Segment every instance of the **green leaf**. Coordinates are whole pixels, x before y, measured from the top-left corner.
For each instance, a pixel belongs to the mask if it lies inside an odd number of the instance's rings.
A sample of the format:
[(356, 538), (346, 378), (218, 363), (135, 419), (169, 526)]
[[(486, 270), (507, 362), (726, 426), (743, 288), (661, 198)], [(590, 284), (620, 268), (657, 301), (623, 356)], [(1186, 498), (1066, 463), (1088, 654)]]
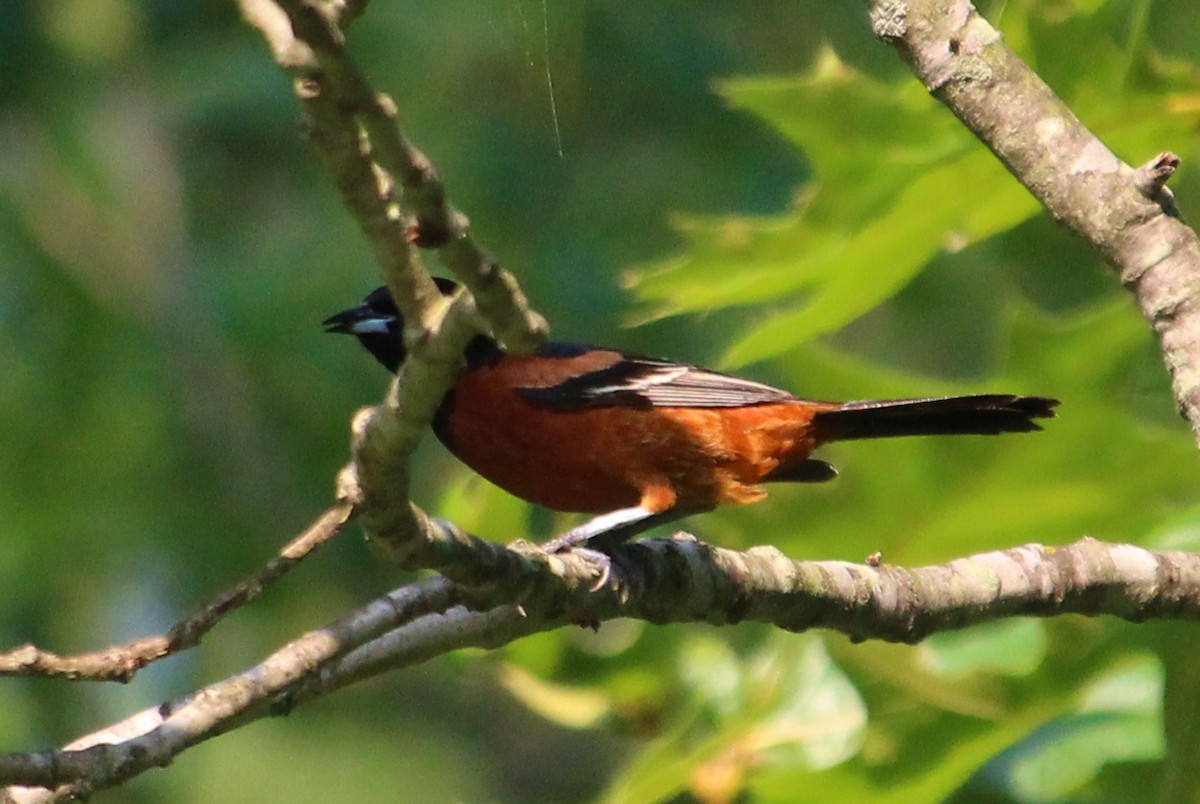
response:
[[(826, 51), (809, 74), (796, 77), (742, 78), (722, 82), (718, 88), (730, 103), (759, 117), (800, 149), (812, 165), (813, 178), (789, 211), (769, 217), (677, 217), (677, 227), (690, 243), (686, 255), (631, 271), (626, 282), (645, 304), (634, 321), (763, 303), (751, 327), (728, 346), (721, 363), (728, 368), (763, 360), (846, 326), (896, 295), (940, 253), (957, 251), (1014, 228), (1038, 213), (1040, 207), (989, 151), (916, 83), (908, 79), (894, 85), (857, 73)], [(1146, 4), (1104, 4), (1098, 7), (1046, 10), (1019, 7), (1006, 10), (1005, 24), (1046, 63), (1051, 82), (1115, 152), (1136, 164), (1169, 143), (1182, 148), (1193, 128), (1195, 103), (1166, 97), (1161, 83), (1146, 82), (1135, 69), (1139, 47), (1145, 47)], [(1100, 72), (1079, 70), (1078, 52), (1103, 52)], [(1182, 80), (1176, 68), (1169, 82), (1195, 90), (1195, 79)], [(1069, 51), (1057, 45), (1065, 39), (1075, 43)]]
[(1095, 778), (1106, 765), (1123, 762), (1160, 760), (1165, 750), (1161, 704), (1164, 683), (1162, 666), (1152, 654), (1129, 655), (1106, 672), (1095, 678), (1082, 690), (1075, 710), (1046, 724), (1004, 752), (984, 770), (974, 788), (985, 785), (1002, 789), (1015, 800), (1034, 802), (1057, 801), (1076, 793)]
[(751, 788), (757, 800), (772, 802), (791, 802), (796, 800), (797, 791), (804, 791), (805, 801), (869, 801), (875, 804), (897, 804), (943, 800), (964, 784), (992, 756), (1029, 731), (1030, 717), (1014, 717), (992, 724), (990, 728), (971, 731), (957, 729), (947, 751), (938, 750), (942, 747), (929, 745), (921, 753), (922, 766), (898, 777), (894, 774), (879, 774), (875, 768), (856, 760), (819, 773), (804, 772), (801, 768), (763, 774), (755, 779)]
[(729, 796), (738, 790), (746, 773), (753, 768), (779, 767), (819, 769), (833, 766), (852, 756), (858, 749), (866, 724), (866, 708), (852, 683), (832, 661), (819, 638), (786, 636), (772, 638), (755, 655), (740, 662), (726, 645), (715, 639), (701, 638), (689, 642), (683, 654), (681, 678), (690, 682), (693, 706), (689, 718), (675, 730), (652, 743), (609, 790), (606, 801), (656, 801), (692, 789), (702, 798)]
[(1028, 675), (1040, 666), (1046, 651), (1045, 625), (1036, 619), (1022, 618), (987, 623), (963, 631), (935, 634), (918, 647), (926, 666), (934, 673), (951, 677), (962, 676), (977, 672), (1013, 675)]
[(867, 713), (862, 700), (852, 683), (830, 657), (821, 640), (815, 638), (803, 639), (781, 638), (779, 652), (760, 657), (752, 664), (745, 693), (747, 698), (760, 694), (764, 687), (772, 687), (776, 695), (763, 717), (754, 724), (749, 746), (764, 765), (802, 766), (816, 770), (834, 766), (856, 753), (861, 743), (867, 720)]
[[(721, 362), (727, 366), (737, 366), (771, 357), (816, 337), (840, 329), (896, 294), (953, 238), (956, 247), (966, 246), (1017, 225), (1038, 211), (1036, 201), (1002, 169), (990, 153), (975, 151), (928, 170), (899, 192), (877, 218), (846, 240), (844, 247), (824, 261), (823, 280), (796, 306), (775, 314), (728, 348)], [(801, 266), (810, 259), (807, 255), (797, 261)]]
[(786, 295), (800, 296), (800, 302), (773, 314), (727, 352), (726, 366), (759, 360), (850, 322), (902, 288), (949, 241), (956, 249), (1019, 223), (1037, 211), (1036, 203), (952, 117), (911, 81), (894, 87), (853, 72), (827, 53), (813, 73), (801, 78), (742, 79), (724, 82), (720, 89), (731, 103), (759, 115), (802, 149), (814, 165), (815, 181), (788, 214), (756, 220), (745, 216), (721, 220), (682, 216), (677, 225), (691, 240), (688, 256), (633, 272), (628, 282), (653, 306), (644, 318), (756, 303)]
[(611, 711), (610, 701), (608, 697), (593, 689), (551, 683), (511, 663), (505, 663), (498, 678), (508, 692), (531, 709), (551, 721), (572, 728), (584, 728), (594, 726)]

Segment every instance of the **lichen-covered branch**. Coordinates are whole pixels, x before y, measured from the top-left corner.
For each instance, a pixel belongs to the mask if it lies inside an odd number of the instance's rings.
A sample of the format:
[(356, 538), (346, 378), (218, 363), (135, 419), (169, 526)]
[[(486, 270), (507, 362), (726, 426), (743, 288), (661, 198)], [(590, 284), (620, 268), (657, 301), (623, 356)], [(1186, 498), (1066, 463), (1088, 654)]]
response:
[(1164, 183), (1179, 161), (1170, 154), (1158, 155), (1137, 171), (1116, 156), (1082, 124), (1045, 83), (1004, 44), (1001, 36), (967, 0), (870, 0), (870, 13), (875, 34), (893, 45), (933, 95), (942, 102), (995, 153), (1015, 177), (1031, 191), (1056, 219), (1086, 239), (1117, 271), (1121, 282), (1135, 294), (1142, 312), (1158, 336), (1179, 405), (1200, 440), (1200, 248), (1196, 232), (1181, 221)]
[[(383, 206), (392, 240), (438, 250), (441, 261), (469, 287), (498, 338), (514, 353), (525, 353), (535, 348), (545, 334), (546, 322), (530, 309), (515, 280), (471, 237), (467, 217), (453, 206), (431, 160), (398, 129), (396, 104), (391, 98), (374, 90), (345, 48), (343, 34), (329, 5), (308, 0), (277, 0), (286, 17), (291, 31), (275, 25), (270, 33), (261, 25), (279, 62), (294, 77), (296, 90), (310, 119), (319, 111), (319, 121), (335, 129), (349, 123), (360, 136), (361, 161), (368, 161), (375, 183), (355, 182), (354, 198), (373, 185)], [(389, 272), (386, 280), (398, 298), (409, 293), (410, 276), (395, 284)], [(243, 8), (257, 6), (270, 0), (244, 0)], [(402, 299), (396, 298), (402, 312), (410, 319)], [(428, 286), (420, 287), (421, 294), (430, 299)], [(375, 209), (359, 223), (375, 219)], [(350, 208), (359, 216), (361, 207), (353, 203)], [(394, 193), (396, 182), (401, 190), (398, 199)]]
[[(408, 457), (428, 428), (439, 403), (457, 377), (466, 343), (481, 328), (480, 313), (490, 329), (514, 352), (530, 351), (545, 336), (546, 322), (531, 309), (516, 283), (471, 237), (466, 217), (451, 205), (432, 162), (397, 129), (395, 102), (374, 90), (345, 49), (338, 18), (343, 6), (298, 0), (240, 0), (244, 15), (266, 37), (276, 61), (290, 74), (311, 137), (345, 201), (372, 246), (384, 278), (406, 321), (409, 356), (384, 404), (359, 413), (353, 431), (354, 462), (341, 474), (338, 496), (359, 506), (362, 522), (376, 545), (392, 559), (412, 567), (437, 565), (445, 534), (408, 500)], [(447, 304), (432, 282), (420, 259), (419, 248), (437, 248), (440, 258), (471, 290)]]
[(0, 755), (0, 785), (22, 785), (0, 791), (0, 801), (26, 802), (84, 798), (97, 789), (113, 786), (152, 767), (165, 766), (171, 759), (192, 745), (218, 735), (242, 723), (273, 714), (283, 714), (291, 707), (285, 690), (306, 675), (317, 671), (323, 664), (389, 630), (432, 611), (441, 611), (452, 605), (453, 586), (443, 579), (437, 578), (403, 588), (368, 605), (328, 626), (305, 635), (277, 651), (257, 666), (177, 700), (138, 713), (107, 728), (78, 739), (60, 751)]
[[(1200, 619), (1200, 555), (1157, 551), (1087, 539), (1065, 547), (1027, 545), (918, 569), (827, 561), (796, 561), (767, 546), (740, 553), (681, 538), (649, 540), (623, 547), (608, 583), (596, 590), (591, 585), (595, 570), (580, 555), (550, 556), (532, 549), (508, 561), (506, 572), (473, 589), (438, 577), (399, 589), (337, 622), (299, 638), (254, 667), (184, 698), (138, 714), (58, 751), (0, 755), (0, 785), (27, 785), (6, 791), (14, 802), (46, 801), (70, 794), (85, 794), (170, 762), (189, 747), (249, 721), (281, 713), (359, 680), (466, 646), (495, 648), (526, 635), (575, 623), (596, 624), (619, 617), (635, 617), (658, 623), (703, 622), (721, 626), (751, 619), (794, 631), (827, 627), (855, 638), (914, 643), (932, 634), (1017, 615), (1105, 614), (1136, 621), (1152, 618)], [(487, 602), (507, 598), (514, 602), (498, 606)]]

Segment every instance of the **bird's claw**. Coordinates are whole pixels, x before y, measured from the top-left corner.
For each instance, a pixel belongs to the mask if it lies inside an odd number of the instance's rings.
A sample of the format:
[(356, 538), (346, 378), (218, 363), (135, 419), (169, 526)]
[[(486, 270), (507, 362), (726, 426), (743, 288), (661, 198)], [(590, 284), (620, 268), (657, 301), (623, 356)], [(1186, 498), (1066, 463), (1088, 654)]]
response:
[(599, 541), (585, 534), (570, 531), (541, 545), (545, 553), (558, 555), (572, 553), (599, 566), (599, 573), (597, 578), (590, 587), (588, 591), (595, 592), (607, 585), (613, 576), (613, 556), (602, 549), (597, 549), (591, 545)]
[(600, 571), (597, 578), (589, 588), (589, 592), (597, 592), (608, 584), (613, 575), (613, 558), (604, 552), (586, 547), (576, 547), (573, 552), (599, 565)]

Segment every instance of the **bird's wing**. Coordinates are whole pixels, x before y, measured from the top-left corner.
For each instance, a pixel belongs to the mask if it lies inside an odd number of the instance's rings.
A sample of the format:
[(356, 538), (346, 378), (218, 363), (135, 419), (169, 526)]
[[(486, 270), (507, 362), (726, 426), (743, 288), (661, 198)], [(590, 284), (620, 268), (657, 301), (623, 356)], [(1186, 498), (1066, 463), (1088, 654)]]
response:
[[(792, 394), (768, 385), (680, 363), (608, 351), (568, 354), (553, 347), (542, 355), (565, 361), (580, 361), (581, 371), (551, 385), (519, 388), (516, 392), (530, 404), (544, 409), (565, 410), (611, 407), (649, 408), (654, 407), (723, 408), (796, 400)], [(588, 363), (594, 364), (598, 354), (613, 355), (612, 361), (601, 367), (583, 367)]]

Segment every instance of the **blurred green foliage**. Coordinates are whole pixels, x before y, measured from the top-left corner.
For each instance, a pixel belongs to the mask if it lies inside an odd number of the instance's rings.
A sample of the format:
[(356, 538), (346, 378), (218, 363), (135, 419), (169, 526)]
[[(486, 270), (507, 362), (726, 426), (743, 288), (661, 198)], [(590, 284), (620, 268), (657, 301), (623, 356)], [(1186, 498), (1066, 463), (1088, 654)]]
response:
[[(1064, 400), (1061, 416), (1036, 437), (907, 440), (828, 449), (843, 475), (827, 487), (773, 488), (770, 502), (689, 521), (699, 536), (732, 546), (771, 543), (795, 555), (919, 564), (1032, 541), (1063, 544), (1084, 535), (1192, 550), (1200, 541), (1194, 443), (1176, 415), (1154, 339), (1107, 268), (1063, 232), (870, 33), (861, 5), (817, 2), (416, 1), (372, 4), (349, 41), (378, 87), (396, 96), (405, 128), (433, 158), (485, 243), (518, 275), (560, 339), (587, 340), (730, 367), (818, 399), (989, 391), (1047, 393)], [(303, 138), (288, 84), (232, 4), (146, 0), (9, 0), (0, 14), (0, 296), (0, 521), (0, 647), (33, 641), (58, 651), (85, 650), (158, 630), (259, 563), (328, 503), (353, 408), (379, 398), (386, 378), (351, 343), (322, 337), (318, 322), (377, 283), (366, 249)], [(195, 748), (170, 768), (98, 797), (106, 801), (645, 800), (880, 801), (1173, 801), (1196, 796), (1200, 684), (1187, 624), (1015, 620), (906, 646), (851, 643), (833, 634), (787, 635), (753, 624), (723, 629), (622, 623), (536, 636), (492, 654), (470, 652), (384, 678)], [(1200, 189), (1193, 170), (1200, 99), (1200, 6), (1131, 0), (997, 0), (982, 7), (1016, 49), (1126, 161), (1137, 163), (1166, 148), (1185, 158), (1175, 186), (1186, 214)], [(127, 688), (0, 682), (0, 749), (45, 747), (244, 667), (284, 641), (405, 580), (345, 537), (187, 654), (151, 668)], [(543, 536), (571, 520), (535, 511), (469, 474), (432, 443), (419, 454), (418, 501), (486, 537)]]

